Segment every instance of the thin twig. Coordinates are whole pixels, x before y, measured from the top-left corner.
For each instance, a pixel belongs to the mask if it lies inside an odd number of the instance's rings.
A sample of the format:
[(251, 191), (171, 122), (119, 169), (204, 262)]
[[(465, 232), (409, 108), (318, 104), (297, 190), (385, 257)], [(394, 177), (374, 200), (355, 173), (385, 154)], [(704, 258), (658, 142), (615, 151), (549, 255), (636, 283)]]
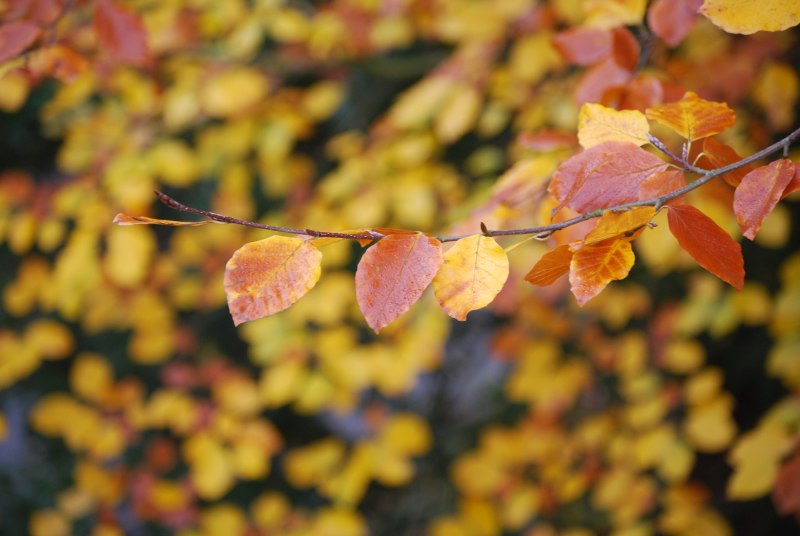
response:
[[(672, 153), (662, 141), (652, 135), (648, 135), (650, 142), (658, 149), (681, 165), (684, 171), (701, 175), (698, 179), (676, 190), (654, 198), (621, 204), (596, 210), (558, 223), (534, 227), (496, 230), (489, 230), (481, 223), (481, 233), (485, 236), (494, 237), (520, 235), (536, 235), (536, 238), (545, 238), (554, 232), (603, 215), (606, 211), (621, 212), (635, 207), (652, 206), (658, 210), (671, 200), (694, 190), (720, 176), (752, 163), (781, 150), (785, 154), (791, 144), (800, 137), (800, 127), (781, 140), (750, 156), (722, 167), (710, 170), (703, 169)], [(197, 214), (217, 222), (233, 224), (277, 232), (314, 237), (326, 237), (359, 240), (378, 240), (386, 236), (379, 232), (368, 230), (356, 233), (331, 232), (269, 225), (240, 219), (199, 209), (182, 204), (166, 194), (156, 191), (156, 195), (163, 204), (175, 210)], [(454, 235), (435, 237), (441, 242), (452, 242), (473, 235)]]

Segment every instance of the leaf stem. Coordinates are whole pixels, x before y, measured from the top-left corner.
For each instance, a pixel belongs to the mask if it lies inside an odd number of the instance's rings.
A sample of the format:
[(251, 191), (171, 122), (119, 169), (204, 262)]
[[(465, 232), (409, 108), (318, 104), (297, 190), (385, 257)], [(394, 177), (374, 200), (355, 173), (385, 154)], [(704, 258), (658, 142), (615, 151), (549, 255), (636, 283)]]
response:
[[(686, 157), (676, 155), (658, 138), (648, 134), (649, 141), (663, 153), (680, 164), (684, 171), (701, 175), (698, 179), (678, 189), (658, 197), (621, 204), (597, 210), (557, 223), (533, 227), (510, 229), (490, 230), (482, 223), (480, 231), (484, 236), (495, 237), (521, 235), (533, 235), (537, 238), (543, 239), (548, 237), (554, 232), (600, 216), (607, 211), (620, 212), (636, 207), (652, 206), (659, 210), (669, 201), (694, 190), (720, 176), (752, 163), (781, 150), (785, 156), (792, 143), (800, 137), (800, 127), (779, 141), (745, 158), (722, 167), (710, 170), (704, 169), (688, 162)], [(184, 205), (162, 192), (156, 191), (155, 194), (162, 203), (175, 210), (201, 215), (213, 221), (290, 234), (301, 235), (317, 238), (323, 237), (359, 240), (378, 240), (387, 235), (371, 230), (353, 233), (323, 231), (270, 225), (236, 218)], [(436, 236), (440, 242), (452, 242), (472, 235)]]

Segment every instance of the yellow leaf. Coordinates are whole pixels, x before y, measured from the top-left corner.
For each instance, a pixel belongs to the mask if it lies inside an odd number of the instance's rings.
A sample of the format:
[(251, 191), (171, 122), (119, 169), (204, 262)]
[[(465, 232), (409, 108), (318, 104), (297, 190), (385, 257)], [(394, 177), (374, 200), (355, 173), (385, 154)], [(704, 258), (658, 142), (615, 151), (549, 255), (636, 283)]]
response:
[(594, 27), (607, 28), (612, 28), (623, 25), (637, 25), (642, 23), (647, 3), (647, 0), (586, 0), (583, 3), (584, 11), (587, 18), (587, 24)]
[(760, 31), (781, 31), (796, 25), (800, 23), (800, 4), (795, 0), (760, 0), (756, 2), (751, 0), (705, 0), (699, 12), (706, 16), (712, 23), (729, 33), (750, 34)]
[(229, 503), (219, 503), (205, 509), (200, 515), (199, 523), (202, 536), (209, 536), (223, 534), (231, 536), (244, 536), (247, 530), (247, 520), (241, 509), (234, 505)]
[(273, 236), (266, 239), (249, 243), (236, 251), (226, 265), (224, 284), (230, 313), (236, 325), (270, 315), (289, 307), (309, 291), (316, 283), (320, 277), (322, 256), (318, 249), (305, 240), (295, 237)]
[(107, 235), (108, 247), (104, 263), (105, 271), (111, 281), (120, 287), (129, 288), (141, 284), (148, 275), (151, 261), (157, 247), (152, 231), (144, 228), (136, 227), (129, 229), (124, 229), (112, 226)]
[(267, 93), (268, 85), (265, 77), (256, 70), (240, 67), (220, 73), (212, 77), (201, 86), (200, 97), (200, 105), (207, 114), (213, 117), (230, 117), (247, 111), (261, 101)]
[(459, 320), (465, 320), (469, 312), (483, 307), (489, 304), (501, 290), (509, 274), (508, 259), (503, 248), (498, 245), (493, 238), (479, 235), (475, 235), (457, 241), (454, 246), (444, 254), (444, 262), (433, 280), (433, 286), (436, 297), (443, 309), (452, 317)]
[(625, 238), (629, 238), (640, 229), (647, 225), (655, 215), (655, 207), (645, 206), (643, 207), (634, 207), (629, 210), (619, 212), (605, 211), (594, 228), (586, 236), (583, 241), (585, 245), (589, 245), (596, 244), (605, 240), (625, 235)]
[(55, 510), (41, 510), (33, 513), (30, 518), (29, 527), (31, 536), (68, 536), (71, 532), (71, 525), (68, 519), (62, 513)]
[(234, 475), (226, 452), (221, 444), (214, 439), (207, 433), (203, 432), (194, 435), (187, 439), (183, 446), (184, 457), (190, 466), (190, 475), (198, 496), (207, 500), (213, 500), (221, 497), (230, 490), (234, 482)]
[(737, 430), (736, 425), (731, 416), (733, 401), (729, 396), (721, 394), (713, 399), (698, 406), (690, 408), (688, 415), (684, 423), (684, 430), (689, 441), (698, 451), (709, 453), (718, 452), (728, 446), (734, 438)]
[(778, 470), (778, 461), (767, 459), (767, 460), (755, 458), (746, 461), (736, 466), (726, 486), (726, 494), (729, 499), (736, 500), (753, 500), (766, 494), (772, 489)]
[(276, 492), (267, 492), (262, 494), (251, 503), (251, 511), (252, 517), (257, 528), (264, 532), (268, 533), (280, 527), (283, 522), (291, 511), (291, 505), (284, 495)]
[(444, 143), (454, 142), (468, 132), (474, 125), (478, 118), (483, 100), (482, 95), (473, 86), (461, 84), (452, 89), (448, 99), (437, 114), (434, 126), (437, 137)]
[(349, 508), (328, 508), (320, 510), (308, 533), (320, 536), (366, 536), (367, 532), (367, 526), (363, 519), (359, 516), (357, 512)]
[(86, 352), (78, 355), (75, 359), (70, 372), (70, 386), (73, 391), (87, 401), (101, 403), (113, 386), (113, 372), (107, 361), (100, 355)]
[(394, 416), (389, 423), (387, 423), (380, 433), (380, 440), (385, 446), (398, 453), (409, 455), (421, 455), (428, 451), (432, 442), (432, 438), (431, 433), (425, 421), (411, 414), (405, 413)]
[(753, 88), (753, 98), (767, 116), (771, 127), (775, 131), (784, 131), (793, 125), (795, 117), (794, 112), (798, 97), (800, 83), (797, 73), (793, 67), (784, 63), (770, 62), (760, 72)]
[(582, 106), (579, 114), (578, 133), (579, 142), (582, 147), (587, 148), (608, 141), (626, 141), (641, 146), (648, 143), (649, 124), (645, 115), (637, 110), (629, 110), (619, 111), (594, 103), (587, 103)]
[(73, 352), (74, 344), (74, 340), (71, 331), (64, 325), (54, 320), (46, 319), (40, 319), (35, 321), (26, 329), (24, 340), (34, 348), (38, 356), (45, 359), (61, 359), (66, 357)]

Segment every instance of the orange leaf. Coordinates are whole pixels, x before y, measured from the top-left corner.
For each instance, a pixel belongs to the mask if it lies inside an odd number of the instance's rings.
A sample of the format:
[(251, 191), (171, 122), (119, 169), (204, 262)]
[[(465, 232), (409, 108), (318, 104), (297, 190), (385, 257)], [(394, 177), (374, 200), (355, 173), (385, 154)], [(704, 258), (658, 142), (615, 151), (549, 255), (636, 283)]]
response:
[(569, 63), (581, 66), (588, 66), (598, 62), (611, 54), (612, 50), (612, 35), (610, 31), (598, 28), (582, 27), (574, 27), (559, 33), (553, 39), (553, 45)]
[(755, 169), (746, 175), (736, 189), (734, 196), (733, 209), (744, 236), (753, 241), (763, 222), (782, 197), (783, 193), (794, 177), (796, 169), (794, 163), (786, 159), (780, 159), (769, 164)]
[(705, 0), (700, 10), (712, 23), (729, 33), (750, 34), (760, 31), (781, 31), (796, 25), (800, 23), (800, 4), (795, 0)]
[(691, 30), (694, 25), (698, 11), (704, 0), (655, 0), (649, 9), (647, 16), (648, 27), (670, 47), (677, 47)]
[[(653, 174), (640, 184), (639, 193), (640, 200), (644, 200), (653, 199), (673, 192), (685, 186), (686, 184), (683, 171), (672, 169), (658, 172)], [(666, 203), (667, 205), (679, 203), (684, 196), (680, 196)]]
[(635, 259), (630, 242), (624, 238), (617, 240), (611, 240), (581, 247), (572, 255), (569, 278), (572, 292), (581, 306), (601, 292), (612, 280), (620, 280), (626, 278), (634, 263)]
[(710, 218), (697, 209), (690, 205), (669, 206), (668, 221), (670, 230), (677, 240), (681, 247), (697, 261), (699, 265), (728, 283), (740, 290), (744, 282), (744, 263), (741, 251), (741, 246), (736, 242)]
[(589, 232), (584, 239), (584, 245), (592, 245), (613, 238), (631, 234), (641, 229), (648, 224), (655, 214), (655, 208), (651, 206), (646, 206), (642, 207), (635, 207), (623, 212), (618, 212), (606, 211), (600, 219), (594, 229)]
[(647, 136), (649, 132), (649, 124), (644, 114), (635, 110), (618, 111), (595, 103), (587, 103), (582, 106), (579, 114), (578, 137), (580, 145), (585, 148), (591, 147), (607, 141), (617, 141), (630, 142), (639, 146), (649, 143)]
[(209, 220), (191, 222), (159, 219), (140, 216), (133, 216), (119, 212), (113, 219), (113, 223), (121, 226), (142, 225), (184, 226), (200, 226), (216, 222)]
[(246, 244), (235, 252), (226, 265), (224, 283), (229, 309), (235, 325), (268, 316), (287, 308), (296, 302), (314, 286), (320, 277), (322, 253), (306, 240), (295, 237), (273, 236), (266, 239)]
[(146, 66), (150, 61), (147, 45), (147, 38), (145, 29), (140, 19), (136, 13), (115, 3), (111, 0), (98, 0), (95, 8), (94, 19), (94, 26), (100, 46), (114, 59), (123, 63), (141, 67)]
[(360, 308), (369, 326), (377, 333), (409, 309), (416, 302), (433, 279), (443, 261), (440, 241), (418, 232), (411, 234), (390, 234), (380, 240), (366, 251), (359, 262), (355, 278), (356, 296)]
[(509, 264), (505, 251), (490, 237), (475, 235), (458, 240), (444, 255), (444, 263), (432, 282), (436, 297), (442, 307), (452, 318), (464, 321), (469, 312), (483, 307), (489, 304), (501, 290), (509, 274)]
[(571, 261), (573, 256), (573, 252), (568, 245), (562, 245), (543, 255), (524, 278), (527, 281), (535, 285), (544, 286), (550, 285), (569, 271)]
[(11, 22), (0, 25), (0, 64), (14, 58), (27, 49), (38, 37), (40, 33), (40, 29), (34, 24), (27, 22)]
[(680, 101), (649, 108), (646, 112), (648, 118), (658, 122), (670, 128), (685, 138), (691, 141), (703, 138), (724, 131), (735, 123), (735, 112), (725, 103), (719, 103), (705, 100), (701, 98), (694, 92), (687, 92)]
[(667, 169), (667, 164), (658, 157), (631, 143), (626, 142), (610, 141), (592, 147), (566, 160), (554, 174), (548, 190), (563, 206), (567, 206), (579, 212), (584, 213), (638, 200), (640, 184), (652, 174)]
[[(703, 143), (703, 157), (700, 163), (702, 168), (709, 169), (718, 169), (738, 161), (742, 159), (735, 150), (725, 144), (720, 142), (714, 138), (706, 138)], [(752, 165), (747, 165), (727, 173), (721, 176), (727, 183), (736, 188), (747, 173), (753, 170)]]

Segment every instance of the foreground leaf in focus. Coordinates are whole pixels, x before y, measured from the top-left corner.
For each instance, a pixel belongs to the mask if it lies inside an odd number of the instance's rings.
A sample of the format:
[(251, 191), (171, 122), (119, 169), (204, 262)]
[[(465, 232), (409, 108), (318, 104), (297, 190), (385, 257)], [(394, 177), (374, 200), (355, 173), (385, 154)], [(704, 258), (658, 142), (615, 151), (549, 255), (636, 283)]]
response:
[(549, 187), (550, 193), (563, 205), (582, 213), (588, 212), (638, 200), (640, 184), (653, 174), (666, 169), (667, 165), (663, 160), (632, 143), (616, 141), (609, 141), (592, 147), (566, 160), (555, 173)]
[(782, 197), (784, 191), (795, 176), (795, 164), (788, 159), (780, 159), (752, 171), (743, 178), (734, 195), (733, 209), (744, 236), (753, 240), (765, 219), (770, 214)]
[(224, 283), (229, 309), (236, 325), (268, 316), (287, 308), (296, 302), (314, 286), (320, 277), (322, 253), (307, 241), (296, 237), (273, 236), (266, 239), (249, 243), (236, 251), (226, 265)]
[(525, 277), (525, 280), (535, 285), (544, 286), (550, 285), (569, 271), (571, 261), (573, 256), (573, 252), (568, 245), (562, 245), (544, 254)]
[(444, 255), (444, 263), (432, 282), (436, 297), (442, 307), (452, 318), (464, 321), (469, 312), (483, 307), (489, 304), (501, 290), (509, 274), (509, 263), (505, 252), (492, 237), (474, 235), (457, 241)]
[(722, 132), (733, 125), (735, 121), (735, 113), (726, 103), (712, 102), (701, 98), (695, 93), (690, 91), (686, 93), (680, 101), (666, 104), (647, 109), (646, 114), (649, 119), (656, 121), (670, 128), (688, 140), (692, 141)]
[(710, 218), (694, 207), (689, 205), (669, 206), (668, 219), (670, 230), (682, 248), (696, 260), (698, 264), (739, 290), (744, 286), (744, 264), (740, 245), (736, 242)]
[(409, 309), (416, 302), (433, 279), (443, 261), (440, 241), (421, 233), (391, 234), (383, 238), (365, 252), (358, 265), (355, 280), (357, 302), (369, 326), (377, 333)]
[(570, 263), (570, 273), (569, 278), (572, 292), (581, 306), (597, 295), (613, 280), (620, 280), (626, 278), (634, 263), (635, 257), (630, 242), (624, 239), (611, 240), (591, 245), (585, 245), (575, 252)]
[(582, 147), (588, 148), (607, 141), (615, 141), (630, 142), (640, 146), (648, 143), (649, 124), (645, 115), (636, 110), (627, 110), (619, 111), (594, 103), (587, 103), (582, 106), (579, 114), (578, 133), (579, 141)]

